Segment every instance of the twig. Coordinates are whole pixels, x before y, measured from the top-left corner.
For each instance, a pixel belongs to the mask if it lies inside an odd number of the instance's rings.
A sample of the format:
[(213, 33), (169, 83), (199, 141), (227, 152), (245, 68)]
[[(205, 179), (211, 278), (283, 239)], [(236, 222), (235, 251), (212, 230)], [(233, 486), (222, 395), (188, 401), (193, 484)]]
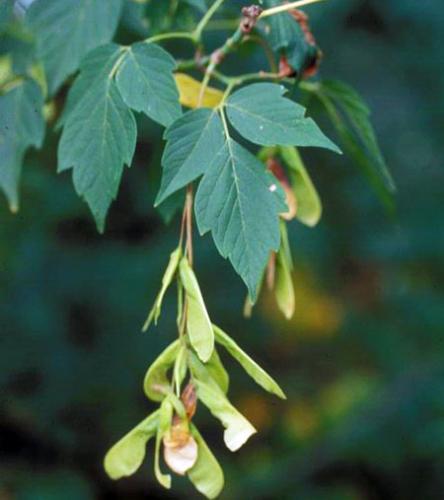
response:
[(259, 17), (259, 19), (281, 13), (281, 12), (285, 12), (289, 10), (297, 9), (303, 6), (325, 0), (300, 0), (294, 2), (288, 3), (267, 9), (263, 11)]

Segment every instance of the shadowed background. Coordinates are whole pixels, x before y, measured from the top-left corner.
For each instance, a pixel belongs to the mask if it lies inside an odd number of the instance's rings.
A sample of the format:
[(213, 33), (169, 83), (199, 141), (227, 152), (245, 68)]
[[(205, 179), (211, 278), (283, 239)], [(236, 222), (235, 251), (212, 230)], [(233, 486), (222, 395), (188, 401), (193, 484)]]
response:
[[(245, 288), (228, 263), (219, 257), (210, 238), (196, 239), (196, 270), (211, 316), (279, 381), (289, 397), (283, 403), (260, 391), (239, 368), (226, 358), (232, 380), (230, 397), (260, 431), (241, 451), (233, 455), (223, 447), (221, 426), (202, 407), (196, 422), (225, 469), (226, 487), (221, 498), (324, 500), (423, 500), (443, 498), (444, 434), (444, 224), (444, 186), (442, 125), (444, 73), (441, 52), (444, 28), (442, 4), (429, 0), (341, 0), (310, 7), (312, 26), (325, 55), (320, 74), (352, 83), (368, 100), (381, 144), (398, 186), (396, 217), (388, 218), (368, 185), (350, 160), (324, 152), (306, 151), (304, 157), (324, 203), (324, 216), (318, 228), (308, 230), (295, 222), (289, 225), (295, 263), (296, 315), (290, 322), (283, 319), (270, 296), (263, 295), (251, 321), (241, 318)], [(3, 198), (0, 213), (0, 499), (88, 499), (199, 498), (186, 480), (175, 480), (173, 493), (161, 490), (152, 476), (152, 443), (138, 475), (113, 484), (100, 467), (105, 450), (154, 408), (142, 394), (141, 381), (150, 361), (176, 336), (174, 292), (169, 295), (158, 327), (143, 335), (139, 331), (159, 286), (164, 267), (178, 237), (178, 219), (166, 227), (152, 205), (159, 182), (159, 161), (163, 146), (160, 128), (139, 116), (140, 132), (134, 166), (125, 173), (117, 202), (112, 207), (105, 236), (98, 235), (85, 205), (75, 195), (69, 174), (56, 175), (56, 133), (48, 133), (43, 150), (27, 154), (24, 170), (21, 211), (12, 217)], [(128, 10), (118, 40), (139, 38), (136, 12)], [(229, 63), (244, 72), (246, 64), (242, 57), (230, 56)], [(208, 37), (216, 45), (227, 33), (215, 32)], [(183, 49), (173, 44), (168, 47), (180, 54)]]

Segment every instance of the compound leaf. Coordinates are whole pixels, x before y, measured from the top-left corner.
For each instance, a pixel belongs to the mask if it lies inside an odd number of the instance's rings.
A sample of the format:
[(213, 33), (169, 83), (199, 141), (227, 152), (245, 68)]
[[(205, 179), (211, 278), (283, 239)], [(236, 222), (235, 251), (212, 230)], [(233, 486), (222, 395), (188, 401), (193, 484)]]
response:
[(226, 107), (229, 120), (242, 136), (256, 144), (268, 146), (283, 145), (291, 145), (303, 147), (321, 147), (340, 153), (338, 147), (327, 138), (312, 119), (305, 117), (305, 108), (283, 96), (287, 89), (281, 85), (270, 83), (257, 83), (245, 87), (234, 93), (228, 100)]
[(32, 5), (27, 14), (27, 20), (37, 40), (37, 52), (44, 65), (48, 81), (49, 93), (53, 94), (68, 76), (77, 70), (82, 59), (89, 51), (111, 40), (117, 27), (120, 16), (122, 4), (121, 0), (37, 0)]
[(196, 109), (186, 113), (172, 124), (165, 132), (164, 138), (168, 141), (162, 158), (163, 173), (161, 185), (156, 201), (156, 206), (169, 196), (203, 174), (217, 153), (224, 143), (224, 135), (221, 120), (217, 112), (207, 109)]
[(10, 208), (14, 212), (18, 210), (18, 185), (22, 167), (22, 163), (26, 150), (31, 146), (40, 147), (44, 139), (45, 124), (42, 111), (44, 102), (42, 93), (37, 83), (31, 80), (25, 80), (0, 97), (0, 187), (5, 193), (9, 202)]
[(196, 196), (195, 206), (197, 222), (200, 233), (203, 234), (211, 230), (217, 247), (222, 256), (229, 258), (235, 269), (247, 285), (251, 298), (255, 300), (258, 286), (271, 251), (279, 249), (279, 213), (287, 210), (282, 191), (276, 184), (273, 176), (265, 171), (264, 165), (245, 149), (228, 137), (226, 142), (213, 159), (200, 183)]
[(140, 423), (113, 446), (106, 455), (104, 461), (104, 467), (106, 472), (110, 478), (116, 480), (134, 474), (141, 465), (145, 456), (147, 442), (156, 434), (159, 421), (159, 409)]
[(177, 87), (172, 73), (176, 64), (170, 54), (156, 44), (141, 42), (134, 44), (126, 50), (116, 75), (116, 82), (123, 99), (128, 106), (138, 112), (142, 112), (160, 124), (168, 126), (182, 114)]
[[(59, 172), (73, 168), (73, 180), (76, 192), (87, 201), (95, 218), (99, 230), (103, 232), (107, 212), (112, 201), (116, 197), (125, 163), (130, 166), (135, 148), (137, 131), (134, 116), (122, 99), (115, 83), (111, 77), (114, 67), (121, 55), (121, 47), (111, 44), (94, 50), (82, 64), (81, 72), (71, 91), (73, 95), (68, 105), (70, 109), (64, 120), (64, 127), (58, 150)], [(96, 75), (97, 68), (102, 68), (99, 76)]]

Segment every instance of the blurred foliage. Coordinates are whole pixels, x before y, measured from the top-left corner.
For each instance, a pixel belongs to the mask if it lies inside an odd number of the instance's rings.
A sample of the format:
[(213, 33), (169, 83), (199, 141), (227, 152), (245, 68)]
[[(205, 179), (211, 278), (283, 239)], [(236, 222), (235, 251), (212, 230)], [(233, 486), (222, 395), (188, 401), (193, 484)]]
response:
[[(444, 152), (442, 136), (444, 67), (440, 64), (444, 27), (441, 4), (429, 0), (344, 0), (310, 8), (312, 24), (325, 56), (321, 75), (351, 82), (368, 100), (383, 148), (397, 184), (397, 215), (389, 219), (352, 163), (323, 152), (310, 152), (303, 156), (325, 205), (323, 219), (315, 230), (293, 223), (289, 229), (295, 264), (296, 317), (288, 323), (281, 318), (272, 299), (264, 295), (251, 321), (242, 320), (243, 285), (217, 253), (208, 237), (198, 241), (196, 270), (212, 317), (276, 377), (287, 392), (288, 402), (279, 402), (260, 393), (235, 364), (229, 365), (236, 379), (234, 400), (261, 432), (236, 456), (223, 448), (221, 431), (203, 417), (198, 425), (223, 463), (228, 481), (223, 499), (250, 499), (349, 500), (374, 499), (425, 500), (442, 498), (444, 455), (444, 227), (440, 217), (444, 208), (442, 159)], [(47, 136), (43, 150), (27, 154), (23, 178), (21, 211), (11, 216), (3, 199), (0, 214), (0, 499), (195, 498), (185, 481), (174, 495), (159, 491), (148, 471), (150, 462), (133, 478), (112, 484), (100, 468), (104, 450), (151, 409), (138, 386), (147, 366), (174, 335), (175, 305), (170, 294), (158, 329), (144, 336), (139, 332), (176, 239), (178, 220), (167, 228), (151, 206), (159, 183), (159, 159), (163, 147), (160, 128), (140, 117), (140, 135), (134, 166), (126, 172), (118, 200), (111, 210), (107, 234), (98, 236), (84, 204), (76, 197), (67, 174), (56, 175), (56, 134)], [(154, 28), (138, 23), (137, 12), (128, 12), (119, 39), (131, 40)], [(186, 4), (180, 24), (186, 24), (190, 9)], [(213, 35), (215, 46), (224, 34), (216, 30)], [(170, 44), (179, 56), (183, 47)], [(245, 69), (244, 58), (237, 63)]]

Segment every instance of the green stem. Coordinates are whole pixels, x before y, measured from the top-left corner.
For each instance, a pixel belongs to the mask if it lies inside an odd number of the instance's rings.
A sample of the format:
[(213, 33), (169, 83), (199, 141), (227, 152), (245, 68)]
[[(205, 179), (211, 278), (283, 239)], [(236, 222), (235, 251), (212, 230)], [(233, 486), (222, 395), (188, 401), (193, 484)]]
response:
[(167, 32), (169, 33), (164, 33), (157, 35), (155, 35), (145, 40), (146, 43), (151, 43), (165, 40), (176, 39), (188, 39), (192, 41), (194, 43), (196, 43), (196, 39), (194, 33), (186, 32)]
[(227, 39), (222, 47), (214, 51), (210, 58), (210, 61), (205, 73), (204, 79), (201, 88), (199, 98), (199, 103), (201, 103), (206, 89), (211, 78), (216, 68), (222, 61), (229, 52), (242, 40), (243, 34), (241, 27), (239, 26), (232, 36)]
[(214, 65), (210, 64), (207, 69), (205, 73), (204, 78), (201, 85), (199, 95), (197, 107), (201, 107), (203, 100), (204, 95), (209, 83), (212, 73), (213, 70), (210, 68)]
[(194, 69), (203, 68), (209, 64), (210, 58), (209, 56), (204, 56), (204, 57), (197, 59), (192, 59), (179, 61), (177, 65), (177, 71), (184, 71)]
[(212, 75), (214, 78), (222, 83), (227, 86), (231, 84), (232, 80), (233, 80), (232, 77), (227, 76), (220, 72), (215, 70), (213, 70)]
[(195, 40), (200, 41), (202, 36), (202, 33), (205, 28), (215, 13), (225, 0), (216, 0), (208, 10), (202, 18), (195, 29), (193, 33)]
[(121, 53), (112, 68), (109, 75), (109, 79), (112, 79), (117, 72), (124, 58), (129, 47), (124, 46), (120, 49)]
[(227, 120), (225, 114), (225, 112), (222, 106), (219, 109), (219, 113), (221, 118), (225, 134), (227, 141), (231, 138), (230, 137)]

